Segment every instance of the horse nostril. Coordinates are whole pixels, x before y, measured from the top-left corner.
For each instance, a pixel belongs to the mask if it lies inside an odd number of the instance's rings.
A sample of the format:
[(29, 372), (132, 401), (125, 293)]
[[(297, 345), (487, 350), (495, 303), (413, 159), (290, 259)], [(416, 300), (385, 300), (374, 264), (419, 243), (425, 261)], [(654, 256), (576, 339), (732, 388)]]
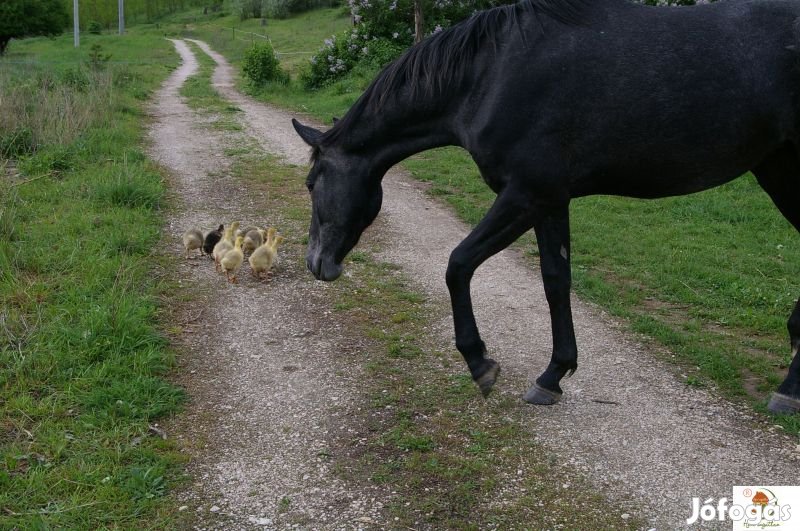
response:
[(306, 263), (308, 270), (316, 277), (314, 278), (320, 279), (320, 277), (322, 266), (320, 257), (315, 253), (308, 253), (306, 259)]

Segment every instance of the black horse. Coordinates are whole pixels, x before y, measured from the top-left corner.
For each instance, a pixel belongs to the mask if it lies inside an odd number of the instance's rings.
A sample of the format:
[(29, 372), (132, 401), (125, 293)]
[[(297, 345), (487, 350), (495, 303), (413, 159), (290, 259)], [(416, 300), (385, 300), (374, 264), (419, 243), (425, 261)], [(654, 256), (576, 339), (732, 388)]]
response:
[[(412, 154), (439, 146), (456, 145), (468, 150), (497, 199), (485, 217), (452, 253), (445, 276), (452, 303), (457, 346), (482, 392), (487, 395), (495, 382), (500, 366), (486, 355), (472, 309), (469, 283), (477, 267), (533, 227), (541, 255), (541, 270), (552, 322), (553, 350), (551, 363), (523, 398), (534, 404), (552, 404), (561, 397), (560, 379), (577, 368), (577, 351), (570, 305), (570, 243), (568, 210), (571, 199), (597, 193), (652, 198), (693, 193), (726, 183), (750, 170), (787, 220), (800, 230), (800, 4), (791, 0), (729, 1), (683, 8), (652, 8), (619, 0), (525, 0), (517, 4), (487, 10), (420, 43), (384, 69), (346, 115), (325, 133), (293, 122), (298, 133), (312, 148), (312, 167), (307, 182), (313, 205), (307, 263), (316, 278), (330, 281), (340, 276), (343, 260), (379, 212), (382, 200), (381, 180), (389, 168)], [(794, 355), (787, 377), (769, 403), (771, 411), (800, 412), (800, 300), (787, 323)]]

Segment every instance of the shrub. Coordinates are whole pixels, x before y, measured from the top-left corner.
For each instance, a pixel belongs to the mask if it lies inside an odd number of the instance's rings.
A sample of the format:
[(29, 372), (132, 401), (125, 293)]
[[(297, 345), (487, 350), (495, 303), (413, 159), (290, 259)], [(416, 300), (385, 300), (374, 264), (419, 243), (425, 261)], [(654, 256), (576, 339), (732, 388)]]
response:
[(366, 58), (376, 67), (382, 67), (399, 57), (408, 47), (399, 42), (395, 39), (391, 40), (378, 38), (371, 41), (368, 46), (368, 51)]
[(356, 28), (325, 40), (324, 45), (315, 56), (311, 58), (309, 67), (301, 74), (301, 80), (305, 88), (314, 89), (328, 85), (348, 72), (364, 57), (369, 53), (369, 34), (360, 33)]
[(86, 92), (89, 88), (91, 84), (91, 80), (84, 70), (78, 66), (65, 69), (60, 75), (60, 83), (79, 92)]
[(97, 35), (101, 34), (103, 30), (103, 25), (99, 22), (95, 20), (89, 22), (87, 29), (88, 33)]
[(89, 58), (88, 62), (92, 70), (96, 71), (104, 69), (111, 58), (111, 54), (106, 54), (99, 43), (93, 43), (90, 47)]
[(252, 47), (245, 52), (242, 68), (243, 72), (253, 85), (260, 86), (270, 82), (277, 82), (284, 83), (288, 82), (288, 74), (282, 70), (271, 43), (254, 43)]

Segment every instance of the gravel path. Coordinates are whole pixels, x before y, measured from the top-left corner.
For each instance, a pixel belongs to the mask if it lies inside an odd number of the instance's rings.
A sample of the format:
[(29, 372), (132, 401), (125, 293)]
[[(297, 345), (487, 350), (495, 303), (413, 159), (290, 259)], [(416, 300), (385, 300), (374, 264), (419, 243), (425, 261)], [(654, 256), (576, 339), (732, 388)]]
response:
[[(640, 502), (646, 519), (658, 530), (684, 528), (692, 497), (730, 497), (732, 485), (791, 485), (799, 483), (797, 440), (766, 424), (749, 410), (699, 389), (687, 387), (676, 375), (675, 368), (659, 361), (598, 308), (576, 299), (572, 300), (579, 350), (579, 371), (562, 384), (566, 393), (560, 403), (551, 407), (530, 407), (530, 434), (576, 470), (588, 476), (609, 498), (632, 496)], [(495, 392), (520, 396), (549, 361), (551, 346), (549, 316), (539, 274), (513, 249), (491, 259), (476, 272), (472, 290), (478, 321), (492, 357), (504, 367)], [(423, 187), (396, 168), (384, 180), (384, 204), (377, 226), (381, 240), (391, 241), (380, 258), (400, 265), (432, 299), (447, 302), (444, 272), (450, 251), (469, 231), (449, 210), (425, 196)], [(235, 90), (232, 70), (223, 57), (196, 41), (219, 64), (212, 81), (223, 96), (243, 110), (244, 130), (267, 150), (283, 156), (291, 164), (306, 165), (309, 151), (290, 126), (291, 114), (251, 100)], [(216, 371), (211, 378), (236, 382), (238, 399), (264, 402), (263, 407), (277, 403), (271, 386), (269, 396), (259, 396), (245, 355), (230, 354), (244, 365), (229, 376)], [(304, 376), (316, 395), (335, 393), (345, 399), (348, 382), (322, 369)], [(201, 456), (210, 475), (204, 480), (222, 484), (227, 480), (210, 477), (223, 472), (230, 463), (213, 455), (214, 444), (209, 444), (212, 454)], [(447, 314), (431, 327), (440, 340), (452, 341), (452, 324)], [(228, 395), (218, 407), (233, 406), (232, 417), (241, 418), (240, 427), (248, 425), (248, 414), (234, 410), (238, 400)], [(167, 116), (178, 113), (175, 102), (167, 105), (169, 83), (158, 99)], [(326, 344), (317, 345), (320, 361), (337, 343), (325, 332)], [(188, 175), (178, 192), (190, 203), (193, 184)], [(324, 426), (329, 410), (303, 411)], [(213, 329), (202, 343), (228, 344), (226, 340), (212, 340)], [(190, 214), (207, 227), (211, 225), (199, 211)], [(262, 413), (250, 419), (261, 430), (264, 424)], [(297, 328), (317, 330), (321, 323), (306, 323)], [(173, 223), (173, 234), (177, 235), (184, 220)], [(225, 334), (238, 336), (246, 325)], [(308, 456), (309, 449), (301, 445), (294, 448)], [(209, 169), (195, 159), (193, 168)], [(158, 152), (158, 123), (153, 138)], [(319, 392), (322, 388), (334, 385), (339, 389)], [(362, 501), (367, 495), (347, 493)], [(275, 453), (274, 463), (278, 464), (282, 454)]]
[[(279, 282), (260, 284), (250, 277), (245, 263), (239, 285), (228, 285), (207, 258), (185, 261), (179, 269), (179, 283), (196, 298), (185, 311), (184, 329), (177, 342), (182, 353), (179, 381), (192, 397), (186, 413), (168, 427), (192, 459), (187, 468), (193, 482), (180, 497), (183, 509), (195, 512), (196, 529), (230, 529), (310, 527), (359, 528), (362, 521), (380, 521), (382, 508), (391, 496), (377, 488), (353, 487), (336, 478), (329, 467), (329, 447), (351, 429), (346, 420), (361, 407), (352, 401), (361, 372), (353, 366), (342, 376), (340, 359), (319, 353), (344, 353), (358, 348), (360, 342), (327, 315), (325, 285), (312, 281), (299, 264), (302, 249), (286, 249)], [(239, 218), (243, 223), (280, 224), (280, 219), (265, 219), (263, 211), (264, 198), (259, 192), (243, 190), (231, 174), (224, 148), (245, 146), (249, 139), (234, 132), (219, 133), (209, 128), (209, 119), (193, 113), (177, 93), (183, 82), (197, 70), (197, 63), (185, 41), (173, 41), (184, 62), (154, 98), (151, 156), (169, 170), (176, 209), (166, 228), (173, 252), (182, 254), (181, 233), (189, 227), (215, 228), (219, 223)]]

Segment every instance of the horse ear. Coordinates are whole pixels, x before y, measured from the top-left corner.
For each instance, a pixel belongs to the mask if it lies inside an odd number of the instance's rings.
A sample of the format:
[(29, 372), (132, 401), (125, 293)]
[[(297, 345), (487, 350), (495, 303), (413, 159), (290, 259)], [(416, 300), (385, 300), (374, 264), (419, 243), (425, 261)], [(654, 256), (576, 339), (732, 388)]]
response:
[(295, 119), (292, 119), (292, 123), (296, 131), (299, 135), (308, 145), (313, 147), (318, 145), (323, 133), (320, 131), (311, 127), (303, 125)]

